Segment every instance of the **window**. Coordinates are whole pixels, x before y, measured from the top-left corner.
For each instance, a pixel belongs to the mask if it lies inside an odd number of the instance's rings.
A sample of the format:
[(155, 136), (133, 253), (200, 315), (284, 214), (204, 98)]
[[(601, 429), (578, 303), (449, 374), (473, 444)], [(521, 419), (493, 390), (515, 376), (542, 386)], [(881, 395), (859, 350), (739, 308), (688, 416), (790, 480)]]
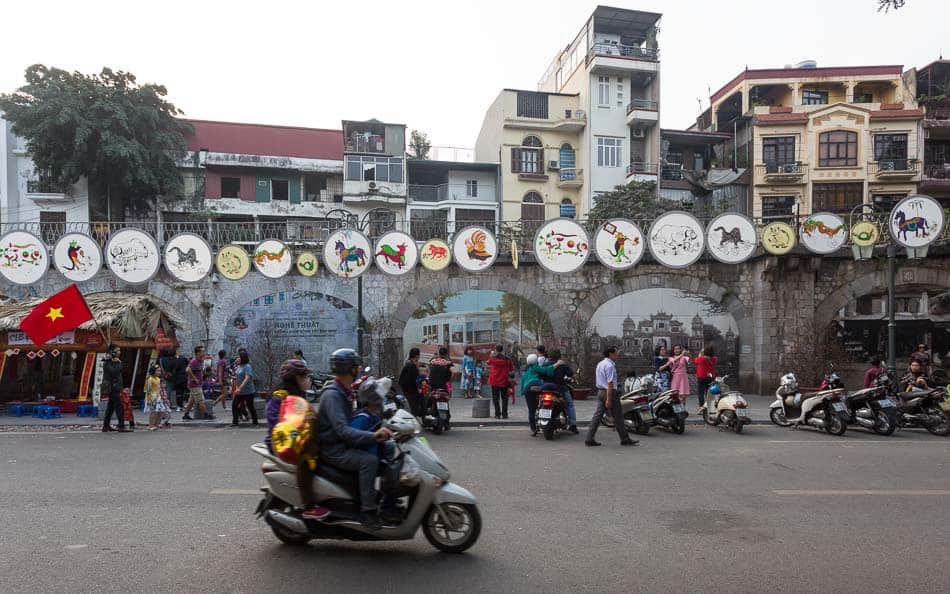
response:
[(617, 107), (624, 107), (624, 97), (623, 78), (618, 77), (616, 82), (617, 102)]
[(604, 137), (598, 137), (597, 141), (598, 161), (598, 166), (605, 167), (620, 167), (622, 160), (622, 138)]
[(469, 197), (473, 197), (473, 198), (478, 196), (478, 184), (477, 180), (466, 180), (466, 196)]
[(516, 173), (539, 174), (543, 173), (543, 146), (540, 140), (534, 136), (529, 136), (524, 139), (521, 147), (512, 149), (512, 172)]
[(863, 183), (837, 183), (833, 184), (813, 184), (812, 212), (824, 211), (844, 213), (850, 212), (852, 208), (859, 204), (863, 203), (864, 189)]
[(872, 202), (876, 208), (884, 211), (889, 212), (903, 199), (906, 197), (906, 194), (874, 194), (872, 197)]
[(564, 197), (566, 198), (562, 198), (560, 205), (559, 213), (561, 217), (570, 218), (574, 218), (576, 215), (576, 207), (572, 199)]
[(857, 133), (848, 131), (834, 131), (819, 134), (819, 167), (857, 166)]
[(763, 138), (763, 160), (767, 167), (767, 171), (772, 172), (769, 166), (774, 166), (795, 163), (795, 137), (791, 136), (784, 137)]
[(762, 219), (788, 219), (792, 218), (795, 201), (795, 196), (762, 196)]
[(403, 159), (398, 157), (383, 157), (350, 155), (345, 157), (345, 181), (369, 181), (403, 183)]
[(855, 93), (853, 100), (853, 103), (873, 103), (873, 95), (870, 93)]
[(517, 116), (529, 118), (548, 119), (548, 95), (543, 93), (521, 91), (517, 91)]
[(606, 107), (610, 105), (610, 77), (606, 76), (598, 76), (598, 105)]
[(802, 94), (802, 105), (823, 105), (828, 103), (828, 91), (822, 91), (812, 90), (814, 91), (804, 90)]
[(385, 208), (377, 208), (370, 210), (367, 214), (366, 219), (368, 223), (367, 235), (374, 239), (395, 228), (396, 214), (393, 210)]
[(874, 136), (874, 160), (880, 162), (882, 170), (886, 167), (893, 170), (906, 170), (908, 166), (907, 159), (907, 134), (878, 134)]
[(240, 198), (240, 178), (230, 177), (221, 177), (221, 198)]
[(271, 200), (280, 200), (285, 201), (289, 199), (289, 184), (288, 180), (275, 179), (271, 179)]
[(465, 226), (474, 225), (484, 226), (490, 228), (494, 227), (496, 220), (496, 211), (493, 209), (462, 209), (460, 208), (455, 210), (455, 217), (456, 229), (460, 229)]
[(534, 235), (539, 227), (543, 224), (545, 217), (545, 210), (543, 198), (539, 193), (532, 191), (524, 195), (522, 204), (521, 217), (522, 226), (525, 238), (533, 241)]
[(304, 201), (314, 202), (326, 200), (326, 192), (328, 188), (328, 181), (326, 177), (322, 175), (309, 175), (304, 178)]
[(444, 210), (440, 210), (418, 209), (414, 208), (411, 212), (410, 219), (410, 226), (411, 234), (417, 241), (425, 241), (435, 238), (444, 238), (447, 234), (447, 219), (448, 211)]

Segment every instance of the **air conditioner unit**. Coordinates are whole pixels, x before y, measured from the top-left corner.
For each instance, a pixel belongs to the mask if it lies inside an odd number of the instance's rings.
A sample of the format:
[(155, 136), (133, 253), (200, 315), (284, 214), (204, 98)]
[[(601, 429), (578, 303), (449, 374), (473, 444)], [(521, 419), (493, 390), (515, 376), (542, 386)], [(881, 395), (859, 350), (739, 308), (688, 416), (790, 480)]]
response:
[(879, 169), (881, 171), (895, 171), (896, 165), (894, 161), (881, 161)]
[(796, 163), (791, 164), (786, 164), (782, 165), (782, 172), (789, 174), (801, 173), (800, 164)]
[(375, 181), (371, 181), (370, 183), (369, 181), (368, 187), (370, 191), (374, 191), (377, 190), (377, 185)]
[(583, 110), (575, 110), (574, 113), (575, 118), (580, 119), (581, 119), (585, 118), (586, 114), (587, 113)]
[(556, 160), (551, 160), (548, 165), (548, 169), (551, 170), (559, 170), (560, 168), (559, 162)]
[(631, 137), (634, 138), (645, 138), (645, 129), (639, 128), (634, 128), (631, 132)]

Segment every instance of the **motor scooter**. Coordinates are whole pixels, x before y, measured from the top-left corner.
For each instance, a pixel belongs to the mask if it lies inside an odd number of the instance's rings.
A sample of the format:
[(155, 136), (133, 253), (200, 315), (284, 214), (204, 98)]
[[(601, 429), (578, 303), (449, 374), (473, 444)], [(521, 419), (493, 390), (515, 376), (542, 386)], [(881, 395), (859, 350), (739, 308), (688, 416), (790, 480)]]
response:
[(265, 459), (260, 467), (267, 485), (261, 489), (264, 495), (256, 510), (258, 517), (262, 517), (279, 540), (290, 545), (303, 545), (314, 539), (331, 539), (360, 541), (411, 540), (420, 527), (429, 543), (443, 552), (460, 553), (471, 547), (479, 537), (482, 523), (476, 500), (472, 493), (450, 481), (450, 472), (420, 433), (418, 421), (408, 411), (398, 410), (391, 418), (384, 421), (383, 425), (393, 431), (396, 455), (392, 467), (396, 472), (387, 472), (382, 485), (385, 492), (398, 498), (397, 508), (403, 518), (401, 522), (384, 525), (376, 530), (359, 522), (359, 495), (356, 475), (322, 462), (317, 465), (313, 482), (315, 500), (332, 511), (324, 520), (313, 520), (301, 517), (301, 501), (296, 479), (296, 468), (270, 453), (265, 444), (255, 444), (250, 448)]
[(890, 398), (888, 393), (891, 382), (888, 372), (883, 372), (877, 378), (873, 386), (847, 394), (845, 401), (849, 416), (849, 424), (871, 430), (880, 435), (892, 435), (899, 425), (901, 414), (896, 402)]
[[(627, 429), (645, 436), (654, 422), (654, 415), (651, 401), (655, 391), (655, 382), (652, 375), (646, 375), (641, 380), (639, 385), (633, 390), (621, 396), (621, 410)], [(614, 419), (610, 413), (606, 413), (602, 419), (602, 423), (609, 428), (614, 428)], [(674, 393), (678, 396), (678, 392), (674, 390), (667, 390), (660, 395)]]
[(944, 436), (950, 435), (950, 393), (946, 389), (936, 388), (919, 389), (910, 387), (908, 391), (898, 392), (897, 394), (900, 417), (899, 423), (901, 427), (922, 427), (932, 434)]
[(706, 400), (701, 412), (706, 423), (711, 426), (722, 425), (738, 434), (742, 432), (744, 426), (750, 424), (752, 420), (749, 414), (748, 403), (740, 392), (730, 390), (725, 381), (729, 376), (729, 375), (716, 377), (707, 390)]
[(781, 378), (779, 387), (776, 391), (776, 400), (770, 404), (770, 419), (774, 424), (785, 427), (793, 427), (809, 425), (825, 430), (830, 434), (839, 436), (845, 433), (850, 416), (843, 400), (844, 388), (834, 388), (803, 394), (799, 390), (797, 379), (793, 373), (787, 373)]
[(540, 394), (538, 398), (537, 423), (546, 440), (553, 439), (557, 431), (568, 430), (567, 404), (557, 384), (547, 383), (540, 386)]
[(446, 390), (442, 389), (435, 389), (426, 398), (426, 409), (421, 420), (424, 427), (431, 430), (434, 434), (438, 435), (451, 428), (451, 413), (449, 404), (451, 397), (450, 393)]

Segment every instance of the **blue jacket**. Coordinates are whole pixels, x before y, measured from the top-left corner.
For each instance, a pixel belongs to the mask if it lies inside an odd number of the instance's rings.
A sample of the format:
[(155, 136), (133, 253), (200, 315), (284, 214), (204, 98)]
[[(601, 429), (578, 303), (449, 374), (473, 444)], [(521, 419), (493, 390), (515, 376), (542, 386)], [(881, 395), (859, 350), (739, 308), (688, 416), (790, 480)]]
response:
[(318, 416), (319, 446), (321, 456), (325, 456), (332, 462), (333, 458), (341, 456), (348, 449), (362, 449), (366, 446), (375, 444), (374, 433), (352, 427), (350, 423), (352, 416), (352, 404), (342, 386), (334, 381), (324, 388), (320, 397)]
[[(382, 419), (379, 416), (373, 415), (364, 408), (359, 410), (355, 416), (350, 420), (350, 427), (363, 431), (373, 432)], [(377, 444), (373, 444), (364, 446), (360, 448), (375, 455), (377, 452)]]

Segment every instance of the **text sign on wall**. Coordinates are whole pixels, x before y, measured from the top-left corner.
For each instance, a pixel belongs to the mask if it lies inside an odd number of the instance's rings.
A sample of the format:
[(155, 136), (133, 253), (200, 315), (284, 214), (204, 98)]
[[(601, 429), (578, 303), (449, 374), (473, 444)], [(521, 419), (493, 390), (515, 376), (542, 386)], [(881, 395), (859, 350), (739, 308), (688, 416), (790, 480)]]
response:
[[(18, 331), (10, 331), (8, 334), (8, 345), (30, 345), (34, 344), (33, 340), (26, 335), (26, 333)], [(56, 344), (71, 344), (75, 343), (75, 331), (67, 331), (47, 341), (45, 344), (51, 345)]]

